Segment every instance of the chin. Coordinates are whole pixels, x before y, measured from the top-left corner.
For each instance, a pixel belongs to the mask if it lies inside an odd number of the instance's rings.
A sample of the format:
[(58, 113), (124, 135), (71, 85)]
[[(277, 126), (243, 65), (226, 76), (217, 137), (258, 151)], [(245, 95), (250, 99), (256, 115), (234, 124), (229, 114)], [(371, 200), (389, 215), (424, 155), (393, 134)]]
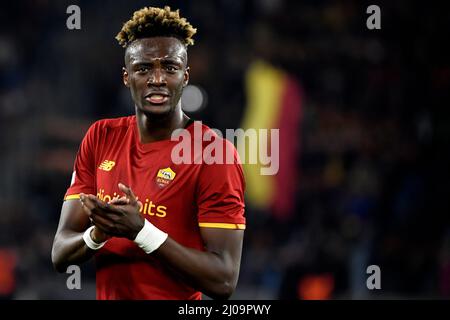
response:
[(140, 112), (147, 115), (147, 116), (156, 117), (164, 117), (169, 115), (173, 112), (173, 108), (169, 105), (148, 105), (148, 104), (139, 108)]

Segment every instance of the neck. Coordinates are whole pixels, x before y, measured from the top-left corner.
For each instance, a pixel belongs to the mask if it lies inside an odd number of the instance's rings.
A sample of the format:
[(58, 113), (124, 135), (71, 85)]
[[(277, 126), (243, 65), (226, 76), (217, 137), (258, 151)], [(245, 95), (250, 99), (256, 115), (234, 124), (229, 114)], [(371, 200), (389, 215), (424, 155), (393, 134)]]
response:
[(136, 108), (136, 113), (137, 125), (140, 139), (141, 143), (148, 143), (163, 140), (170, 139), (173, 131), (179, 128), (184, 128), (184, 127), (189, 119), (181, 110), (181, 106), (182, 105), (178, 104), (174, 111), (169, 114), (165, 116), (156, 116), (147, 114), (142, 112)]

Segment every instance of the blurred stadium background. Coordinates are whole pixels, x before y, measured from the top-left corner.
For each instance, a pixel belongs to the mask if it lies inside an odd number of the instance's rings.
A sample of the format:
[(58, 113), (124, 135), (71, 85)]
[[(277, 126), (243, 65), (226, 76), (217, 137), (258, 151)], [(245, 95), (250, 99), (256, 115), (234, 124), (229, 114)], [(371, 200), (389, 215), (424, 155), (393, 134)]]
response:
[[(388, 2), (263, 0), (241, 1), (119, 1), (31, 0), (0, 3), (0, 209), (0, 299), (95, 299), (95, 277), (92, 262), (82, 266), (82, 290), (66, 289), (67, 275), (53, 272), (50, 253), (64, 193), (69, 183), (75, 154), (87, 127), (96, 119), (133, 114), (133, 108), (128, 91), (121, 83), (122, 50), (113, 38), (133, 11), (147, 5), (169, 5), (180, 10), (198, 29), (195, 46), (189, 49), (192, 85), (182, 100), (190, 116), (224, 132), (225, 128), (254, 127), (281, 129), (281, 170), (276, 177), (258, 177), (247, 167), (247, 228), (239, 283), (233, 299), (333, 299), (450, 298), (449, 155), (450, 122), (445, 110), (450, 101), (450, 72), (448, 43), (449, 11), (438, 3)], [(66, 8), (72, 4), (80, 5), (82, 30), (69, 31), (66, 27)], [(366, 287), (366, 267), (373, 264), (381, 267), (381, 290), (369, 291)], [(378, 4), (381, 8), (381, 30), (367, 30), (368, 4)]]

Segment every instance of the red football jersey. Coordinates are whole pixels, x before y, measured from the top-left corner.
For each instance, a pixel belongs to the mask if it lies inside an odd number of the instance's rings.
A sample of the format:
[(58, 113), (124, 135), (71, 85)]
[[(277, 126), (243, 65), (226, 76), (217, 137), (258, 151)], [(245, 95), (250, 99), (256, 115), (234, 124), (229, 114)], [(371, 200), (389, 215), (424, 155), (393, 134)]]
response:
[[(216, 139), (222, 143), (225, 149), (232, 152), (233, 164), (177, 164), (172, 161), (172, 151), (179, 141), (166, 140), (143, 144), (140, 140), (135, 116), (97, 121), (90, 127), (83, 140), (76, 157), (71, 184), (66, 193), (65, 200), (75, 199), (79, 198), (79, 193), (93, 194), (107, 202), (117, 195), (123, 195), (118, 186), (119, 181), (130, 187), (142, 203), (141, 214), (153, 224), (182, 245), (200, 250), (205, 250), (200, 234), (200, 227), (236, 229), (245, 229), (244, 204), (244, 178), (238, 155), (233, 145), (225, 139), (220, 138), (209, 128), (199, 122), (193, 122), (185, 129), (190, 133), (192, 145), (191, 155), (194, 155), (194, 127), (201, 128), (201, 132), (213, 133)], [(201, 299), (201, 293), (195, 290), (174, 272), (151, 255), (147, 254), (129, 239), (113, 237), (95, 254), (97, 299)], [(203, 149), (212, 143), (201, 142)]]

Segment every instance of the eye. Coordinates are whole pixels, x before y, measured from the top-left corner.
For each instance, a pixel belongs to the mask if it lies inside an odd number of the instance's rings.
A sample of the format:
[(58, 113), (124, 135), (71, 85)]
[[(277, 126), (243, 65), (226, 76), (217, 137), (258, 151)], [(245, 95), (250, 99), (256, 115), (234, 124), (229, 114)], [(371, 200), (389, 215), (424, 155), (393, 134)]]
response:
[(169, 66), (166, 66), (166, 70), (169, 72), (176, 72), (178, 70), (177, 67), (171, 65), (167, 65)]
[(143, 74), (147, 72), (148, 71), (148, 67), (144, 66), (142, 66), (138, 68), (137, 71), (139, 74)]

